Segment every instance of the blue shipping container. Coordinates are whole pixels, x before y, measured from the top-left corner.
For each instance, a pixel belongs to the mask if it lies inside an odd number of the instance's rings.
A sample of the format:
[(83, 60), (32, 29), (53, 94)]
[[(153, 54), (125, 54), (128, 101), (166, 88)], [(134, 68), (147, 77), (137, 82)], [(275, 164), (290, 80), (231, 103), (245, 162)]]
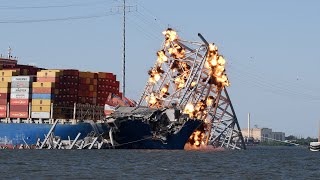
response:
[(32, 99), (53, 99), (54, 98), (54, 94), (32, 94)]

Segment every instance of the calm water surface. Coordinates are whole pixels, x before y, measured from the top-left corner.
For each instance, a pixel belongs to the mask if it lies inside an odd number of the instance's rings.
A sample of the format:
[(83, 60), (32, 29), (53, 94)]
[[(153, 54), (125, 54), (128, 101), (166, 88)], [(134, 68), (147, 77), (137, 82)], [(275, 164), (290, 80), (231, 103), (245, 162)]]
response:
[(87, 179), (91, 178), (100, 179), (214, 179), (218, 178), (229, 179), (320, 179), (320, 152), (310, 152), (307, 148), (297, 147), (254, 147), (244, 151), (193, 151), (133, 150), (0, 150), (0, 165), (1, 179)]

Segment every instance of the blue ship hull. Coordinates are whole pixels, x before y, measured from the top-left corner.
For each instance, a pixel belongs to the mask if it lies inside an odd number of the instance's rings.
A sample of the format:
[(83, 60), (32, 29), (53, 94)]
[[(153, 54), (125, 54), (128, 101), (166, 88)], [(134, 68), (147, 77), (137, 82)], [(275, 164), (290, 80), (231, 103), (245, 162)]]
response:
[[(48, 133), (52, 125), (48, 124), (18, 123), (0, 123), (0, 146), (12, 147), (27, 143), (29, 145), (35, 145), (39, 137), (42, 141), (44, 139), (44, 135)], [(68, 135), (73, 140), (80, 132), (81, 134), (80, 138), (85, 138), (88, 134), (93, 132), (101, 134), (108, 131), (107, 125), (99, 123), (90, 123), (82, 122), (84, 123), (72, 124), (57, 124), (54, 131), (54, 136), (59, 136), (63, 139), (68, 139)]]

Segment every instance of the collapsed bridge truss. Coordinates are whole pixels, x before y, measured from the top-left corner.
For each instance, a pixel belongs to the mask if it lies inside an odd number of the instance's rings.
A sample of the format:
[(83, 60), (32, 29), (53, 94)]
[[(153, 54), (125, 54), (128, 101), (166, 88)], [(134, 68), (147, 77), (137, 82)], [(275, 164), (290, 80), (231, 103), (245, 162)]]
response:
[(211, 145), (215, 147), (223, 147), (233, 149), (246, 149), (245, 145), (238, 121), (229, 96), (226, 87), (230, 85), (227, 76), (225, 68), (226, 61), (223, 56), (219, 54), (217, 46), (212, 43), (208, 43), (202, 35), (198, 34), (202, 42), (189, 41), (180, 39), (175, 31), (170, 28), (163, 32), (165, 40), (161, 48), (157, 53), (158, 58), (154, 66), (148, 71), (149, 79), (137, 106), (146, 106), (151, 108), (172, 107), (176, 107), (182, 110), (184, 114), (188, 114), (190, 118), (202, 119), (205, 123), (206, 131), (201, 143), (203, 145)]

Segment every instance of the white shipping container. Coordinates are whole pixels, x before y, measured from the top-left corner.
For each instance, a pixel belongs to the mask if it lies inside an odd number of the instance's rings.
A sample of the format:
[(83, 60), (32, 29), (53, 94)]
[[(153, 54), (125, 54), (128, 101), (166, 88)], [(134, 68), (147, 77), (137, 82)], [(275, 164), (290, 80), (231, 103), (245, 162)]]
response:
[(11, 88), (11, 93), (29, 93), (30, 92), (30, 88)]
[(43, 118), (41, 119), (46, 118), (50, 118), (50, 112), (32, 112), (31, 114), (31, 118)]
[(31, 85), (32, 87), (31, 82), (23, 81), (15, 81), (11, 82), (11, 87), (14, 88), (24, 88), (31, 87)]
[(31, 79), (30, 76), (13, 76), (12, 79), (12, 81), (25, 81), (29, 82), (32, 81), (32, 77)]
[(11, 93), (10, 98), (13, 99), (29, 99), (30, 96), (32, 96), (28, 93)]

